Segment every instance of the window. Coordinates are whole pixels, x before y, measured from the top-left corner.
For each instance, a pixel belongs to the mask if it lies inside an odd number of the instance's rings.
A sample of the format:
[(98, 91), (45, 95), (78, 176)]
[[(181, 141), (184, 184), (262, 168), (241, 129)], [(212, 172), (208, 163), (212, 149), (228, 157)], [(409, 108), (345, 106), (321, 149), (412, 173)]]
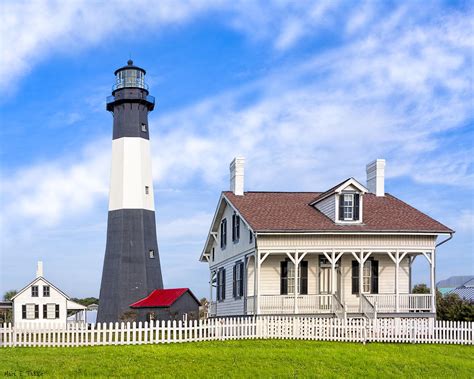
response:
[(141, 131), (143, 132), (147, 132), (147, 125), (145, 123), (141, 123)]
[(31, 304), (24, 304), (26, 305), (22, 305), (22, 318), (25, 319), (35, 319), (39, 318), (39, 305)]
[(242, 262), (238, 262), (234, 265), (233, 270), (233, 297), (235, 298), (242, 297), (243, 295), (243, 286), (244, 282), (243, 278), (244, 274), (244, 263)]
[(145, 186), (145, 194), (148, 195), (149, 195), (149, 186)]
[(57, 307), (59, 307), (59, 305), (53, 304), (44, 304), (43, 307), (43, 318), (46, 319), (52, 319), (59, 318), (59, 312), (57, 315), (56, 308)]
[(356, 193), (341, 193), (339, 196), (339, 221), (356, 221), (360, 219), (359, 215), (360, 209), (359, 205), (360, 201), (360, 196)]
[(212, 248), (211, 255), (211, 261), (212, 263), (215, 259), (215, 248)]
[(365, 293), (370, 293), (371, 291), (371, 261), (369, 260), (364, 263), (363, 272), (363, 288), (362, 292)]
[(221, 268), (217, 273), (217, 301), (221, 301), (225, 300), (225, 269)]
[(234, 213), (232, 217), (232, 240), (235, 244), (236, 243), (239, 241), (240, 237), (240, 216)]
[(353, 218), (353, 194), (344, 194), (343, 197), (344, 206), (343, 213), (344, 220), (352, 220)]
[(225, 249), (227, 242), (227, 223), (226, 219), (223, 219), (221, 223), (220, 234), (220, 243), (221, 249)]
[(251, 230), (249, 230), (249, 244), (252, 244), (253, 242), (253, 234)]
[[(281, 281), (280, 290), (281, 295), (291, 294), (295, 293), (294, 283), (295, 285), (295, 273), (294, 266), (293, 262), (287, 260), (281, 262), (280, 283)], [(302, 294), (307, 294), (308, 274), (308, 261), (301, 261), (299, 267), (299, 273), (297, 293)]]
[[(378, 260), (368, 259), (364, 264), (362, 275), (362, 293), (367, 293), (378, 294)], [(352, 261), (352, 294), (359, 294), (359, 265), (358, 261)]]
[(49, 297), (50, 295), (50, 286), (43, 286), (43, 297)]
[(152, 249), (150, 249), (149, 252), (149, 257), (150, 259), (154, 259), (155, 257), (155, 251)]
[(39, 292), (37, 284), (36, 286), (32, 286), (31, 289), (31, 296), (33, 297), (37, 297), (39, 296)]

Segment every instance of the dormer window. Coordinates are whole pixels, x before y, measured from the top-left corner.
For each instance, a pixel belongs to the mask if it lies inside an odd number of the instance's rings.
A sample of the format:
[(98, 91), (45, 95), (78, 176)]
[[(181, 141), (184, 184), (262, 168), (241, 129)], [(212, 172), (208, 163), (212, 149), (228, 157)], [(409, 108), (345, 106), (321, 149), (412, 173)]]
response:
[(346, 193), (342, 192), (339, 196), (339, 221), (358, 221), (360, 218), (360, 205), (359, 207), (360, 199), (360, 195), (357, 193)]

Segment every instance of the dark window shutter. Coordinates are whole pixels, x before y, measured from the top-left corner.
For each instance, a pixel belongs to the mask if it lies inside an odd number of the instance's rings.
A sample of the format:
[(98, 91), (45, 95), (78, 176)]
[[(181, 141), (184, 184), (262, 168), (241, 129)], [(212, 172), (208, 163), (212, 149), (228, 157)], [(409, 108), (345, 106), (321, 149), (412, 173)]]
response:
[(308, 261), (302, 261), (300, 264), (300, 294), (304, 295), (308, 294)]
[(223, 269), (223, 288), (222, 299), (224, 300), (226, 296), (226, 271), (227, 270)]
[(228, 220), (224, 219), (224, 225), (223, 223), (224, 229), (224, 234), (223, 239), (224, 247), (226, 247), (227, 243), (227, 221)]
[(359, 209), (360, 209), (359, 205), (360, 201), (360, 195), (358, 194), (354, 194), (354, 205), (353, 220), (359, 220), (360, 218), (360, 213)]
[(55, 314), (56, 318), (59, 318), (60, 316), (59, 308), (59, 304), (56, 304), (55, 309)]
[(244, 264), (242, 261), (240, 264), (240, 279), (239, 296), (243, 297), (242, 296), (244, 295)]
[(220, 234), (220, 244), (221, 250), (224, 246), (224, 223), (225, 222), (221, 221)]
[(39, 317), (39, 305), (35, 305), (35, 319), (38, 319)]
[(374, 259), (371, 263), (372, 267), (371, 278), (371, 293), (376, 294), (378, 294), (378, 271), (379, 262), (375, 260)]
[(339, 220), (344, 220), (344, 196), (345, 195), (341, 194), (339, 196)]
[(47, 306), (45, 303), (43, 306), (43, 319), (46, 319), (47, 317)]
[(237, 295), (237, 265), (236, 263), (233, 267), (233, 297), (235, 298)]
[(358, 294), (359, 292), (359, 264), (356, 260), (352, 261), (352, 294)]
[(27, 317), (26, 305), (22, 305), (22, 319), (26, 319)]
[(240, 217), (238, 216), (236, 216), (236, 240), (238, 241), (240, 238)]
[(234, 213), (232, 216), (232, 241), (235, 242), (236, 240), (236, 216)]
[(283, 261), (281, 262), (280, 281), (280, 291), (281, 295), (287, 295), (288, 293), (288, 263), (287, 261)]
[(220, 295), (221, 289), (220, 275), (220, 271), (221, 270), (217, 271), (216, 278), (217, 284), (216, 289), (216, 293), (217, 301), (220, 301), (221, 299)]

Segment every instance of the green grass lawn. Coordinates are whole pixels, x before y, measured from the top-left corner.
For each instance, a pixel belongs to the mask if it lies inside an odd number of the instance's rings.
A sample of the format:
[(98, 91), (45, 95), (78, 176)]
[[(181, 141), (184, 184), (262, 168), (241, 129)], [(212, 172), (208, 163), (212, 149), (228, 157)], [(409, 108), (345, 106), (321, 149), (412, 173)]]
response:
[(159, 345), (87, 347), (69, 348), (8, 348), (0, 349), (0, 375), (13, 377), (24, 376), (63, 377), (67, 376), (138, 377), (181, 377), (198, 378), (202, 377), (239, 378), (271, 377), (276, 378), (325, 377), (375, 377), (474, 378), (474, 346), (436, 345), (382, 344), (368, 344), (283, 340), (248, 340), (243, 341), (208, 342)]

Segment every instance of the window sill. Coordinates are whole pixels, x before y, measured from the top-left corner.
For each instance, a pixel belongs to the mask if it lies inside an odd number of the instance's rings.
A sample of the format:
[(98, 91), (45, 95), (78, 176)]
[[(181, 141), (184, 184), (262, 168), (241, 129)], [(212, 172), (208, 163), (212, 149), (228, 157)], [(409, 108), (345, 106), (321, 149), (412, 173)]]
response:
[(362, 220), (338, 220), (337, 219), (336, 224), (363, 224)]

